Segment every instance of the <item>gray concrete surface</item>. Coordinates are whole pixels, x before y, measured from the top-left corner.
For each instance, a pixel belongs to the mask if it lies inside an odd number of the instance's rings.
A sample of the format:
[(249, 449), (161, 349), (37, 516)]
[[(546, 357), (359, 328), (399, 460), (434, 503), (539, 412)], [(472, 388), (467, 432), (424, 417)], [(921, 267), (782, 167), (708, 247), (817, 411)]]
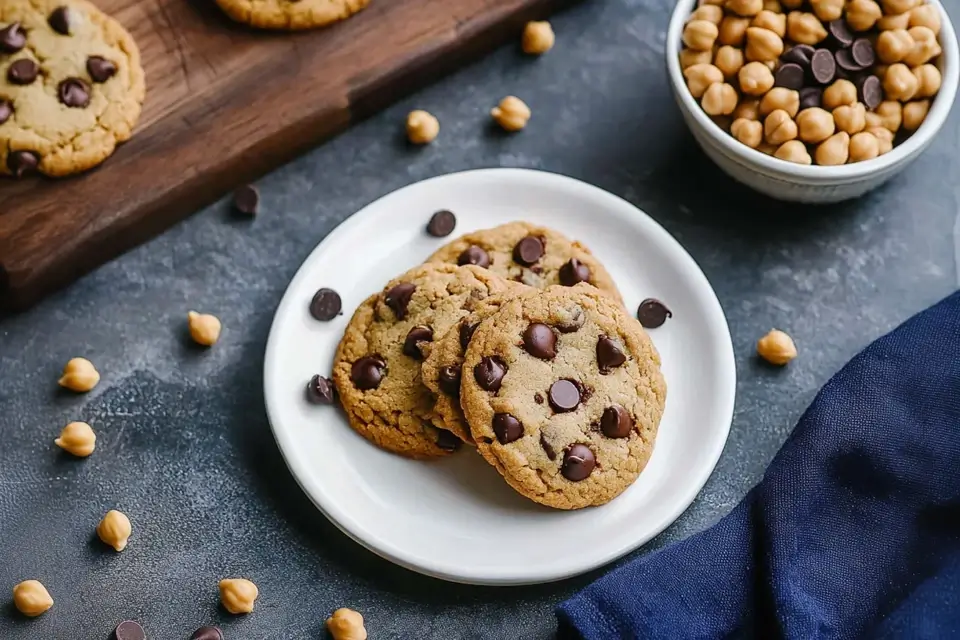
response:
[[(787, 207), (753, 195), (721, 175), (696, 149), (671, 101), (663, 61), (663, 35), (671, 7), (667, 0), (611, 0), (585, 3), (555, 18), (558, 46), (546, 58), (530, 61), (509, 47), (420, 93), (260, 181), (264, 210), (254, 221), (231, 217), (227, 201), (218, 203), (20, 316), (0, 320), (0, 594), (28, 576), (43, 580), (57, 602), (49, 614), (31, 621), (16, 615), (6, 595), (0, 595), (0, 638), (76, 640), (105, 639), (116, 624), (127, 617), (142, 621), (150, 639), (185, 639), (200, 624), (221, 623), (231, 640), (323, 638), (323, 618), (341, 604), (364, 612), (371, 638), (472, 639), (551, 638), (555, 625), (552, 607), (594, 576), (533, 588), (492, 589), (445, 584), (396, 568), (345, 538), (314, 509), (288, 473), (268, 429), (261, 398), (261, 361), (273, 310), (300, 262), (331, 229), (365, 204), (403, 185), (445, 172), (488, 166), (529, 167), (570, 174), (626, 197), (663, 224), (702, 265), (727, 313), (737, 354), (738, 398), (731, 436), (717, 470), (691, 509), (640, 554), (703, 529), (726, 513), (756, 481), (820, 385), (863, 345), (958, 287), (958, 113), (921, 160), (886, 188), (855, 203), (827, 208)], [(235, 619), (217, 609), (217, 579), (239, 573), (256, 579), (262, 594), (253, 615)], [(783, 372), (759, 365), (753, 357), (754, 340), (773, 325), (794, 334), (802, 356)], [(526, 132), (509, 137), (490, 131), (486, 112), (501, 96), (513, 93), (527, 100), (535, 114)], [(61, 425), (73, 419), (87, 419), (100, 433), (98, 452), (85, 462), (68, 458), (51, 445)], [(96, 391), (79, 397), (58, 391), (55, 381), (65, 360), (80, 353), (94, 359), (104, 377)], [(92, 537), (98, 518), (111, 507), (128, 512), (135, 525), (134, 543), (119, 556)], [(184, 313), (191, 308), (210, 310), (224, 320), (224, 336), (215, 349), (200, 352), (185, 340)], [(431, 110), (442, 122), (441, 138), (428, 149), (412, 149), (402, 142), (402, 117), (414, 106)]]

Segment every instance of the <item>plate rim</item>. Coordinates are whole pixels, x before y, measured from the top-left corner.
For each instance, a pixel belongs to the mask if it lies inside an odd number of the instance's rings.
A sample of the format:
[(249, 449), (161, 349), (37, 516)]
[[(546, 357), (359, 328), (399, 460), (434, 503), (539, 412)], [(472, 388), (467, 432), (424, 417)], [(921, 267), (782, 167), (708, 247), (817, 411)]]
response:
[[(503, 167), (475, 169), (442, 174), (408, 184), (377, 197), (346, 218), (327, 234), (302, 261), (287, 285), (274, 313), (264, 351), (263, 382), (264, 405), (271, 431), (289, 471), (300, 488), (313, 504), (337, 529), (369, 551), (395, 564), (417, 573), (455, 583), (491, 586), (516, 586), (550, 583), (570, 578), (606, 566), (643, 546), (676, 521), (691, 505), (712, 475), (728, 441), (735, 409), (737, 370), (732, 338), (725, 314), (714, 289), (696, 261), (684, 247), (652, 217), (634, 204), (597, 186), (563, 174), (533, 169)], [(608, 551), (576, 568), (549, 572), (545, 571), (523, 577), (489, 575), (480, 570), (467, 571), (460, 575), (414, 562), (404, 555), (403, 550), (377, 536), (371, 536), (366, 528), (349, 526), (355, 524), (346, 512), (334, 504), (320, 486), (308, 487), (309, 470), (296, 453), (296, 444), (285, 430), (277, 427), (279, 410), (271, 399), (270, 382), (273, 376), (275, 354), (279, 340), (279, 326), (289, 307), (299, 301), (291, 291), (313, 258), (351, 232), (383, 200), (412, 188), (421, 188), (432, 182), (461, 179), (471, 176), (487, 177), (491, 175), (500, 178), (560, 186), (580, 190), (593, 199), (607, 201), (618, 207), (629, 207), (644, 232), (654, 235), (656, 243), (669, 245), (681, 262), (688, 261), (688, 270), (704, 293), (713, 316), (710, 322), (720, 321), (722, 359), (730, 366), (722, 400), (722, 439), (687, 490), (664, 517), (651, 528), (649, 534)], [(368, 540), (363, 533), (376, 540)]]

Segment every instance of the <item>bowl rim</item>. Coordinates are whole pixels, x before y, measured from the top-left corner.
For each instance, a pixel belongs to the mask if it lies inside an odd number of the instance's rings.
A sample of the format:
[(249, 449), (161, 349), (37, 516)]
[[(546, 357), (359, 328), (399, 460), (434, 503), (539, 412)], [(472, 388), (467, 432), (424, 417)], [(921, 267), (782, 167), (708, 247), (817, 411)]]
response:
[(924, 0), (929, 4), (936, 6), (941, 13), (941, 28), (939, 39), (942, 50), (940, 61), (942, 84), (923, 123), (911, 137), (885, 154), (870, 160), (837, 166), (803, 165), (789, 162), (765, 154), (741, 143), (715, 123), (702, 109), (700, 105), (691, 95), (680, 68), (679, 53), (683, 27), (698, 0), (679, 0), (673, 12), (667, 33), (666, 53), (668, 72), (674, 91), (683, 108), (694, 118), (695, 122), (719, 147), (727, 155), (771, 175), (815, 180), (857, 180), (881, 173), (911, 158), (923, 150), (944, 124), (954, 104), (960, 80), (960, 49), (951, 20), (940, 0)]

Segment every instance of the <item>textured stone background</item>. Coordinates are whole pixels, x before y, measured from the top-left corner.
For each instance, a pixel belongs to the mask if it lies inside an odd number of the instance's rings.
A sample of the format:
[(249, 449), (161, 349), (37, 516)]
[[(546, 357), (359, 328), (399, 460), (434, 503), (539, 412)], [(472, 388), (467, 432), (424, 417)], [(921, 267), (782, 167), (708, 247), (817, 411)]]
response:
[[(717, 470), (694, 505), (644, 552), (702, 529), (726, 513), (758, 478), (819, 386), (864, 344), (958, 287), (958, 117), (956, 112), (926, 155), (890, 186), (853, 204), (826, 208), (788, 207), (750, 194), (721, 175), (696, 149), (671, 101), (663, 61), (663, 37), (672, 4), (666, 0), (597, 0), (555, 17), (559, 46), (542, 60), (527, 60), (508, 47), (262, 179), (263, 213), (254, 221), (235, 219), (224, 200), (19, 317), (0, 319), (0, 593), (25, 577), (38, 577), (50, 588), (57, 605), (43, 618), (27, 622), (0, 595), (0, 637), (7, 639), (101, 640), (123, 618), (140, 619), (151, 639), (184, 639), (201, 623), (221, 622), (229, 638), (293, 640), (322, 637), (323, 619), (337, 605), (362, 610), (372, 638), (476, 639), (549, 638), (554, 630), (553, 607), (592, 577), (534, 588), (477, 588), (441, 583), (392, 566), (345, 538), (313, 508), (287, 471), (268, 429), (261, 398), (262, 357), (273, 310), (302, 259), (339, 222), (374, 199), (411, 182), (450, 171), (489, 166), (531, 167), (569, 174), (624, 196), (661, 222), (696, 257), (716, 289), (733, 333), (739, 377), (737, 407), (731, 435)], [(255, 578), (262, 595), (252, 616), (232, 618), (217, 609), (216, 581), (234, 573)], [(793, 334), (803, 355), (783, 372), (761, 366), (753, 359), (753, 341), (773, 325)], [(512, 138), (490, 132), (486, 111), (509, 92), (527, 99), (535, 115), (527, 131)], [(98, 453), (84, 462), (61, 455), (50, 440), (72, 418), (90, 421), (99, 432)], [(58, 392), (56, 378), (67, 358), (83, 354), (95, 361), (104, 377), (96, 391), (80, 397)], [(196, 350), (185, 339), (184, 314), (190, 307), (212, 311), (225, 321), (223, 340), (211, 351)], [(119, 556), (96, 542), (93, 529), (104, 511), (116, 507), (131, 515), (136, 538)], [(402, 142), (402, 117), (413, 107), (429, 108), (442, 122), (441, 138), (428, 149), (412, 149)]]

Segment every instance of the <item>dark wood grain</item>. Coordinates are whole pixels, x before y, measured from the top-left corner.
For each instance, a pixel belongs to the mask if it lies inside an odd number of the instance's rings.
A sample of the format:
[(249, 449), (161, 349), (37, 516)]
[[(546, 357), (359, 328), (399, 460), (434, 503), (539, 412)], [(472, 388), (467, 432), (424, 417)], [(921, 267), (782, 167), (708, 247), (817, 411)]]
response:
[(23, 309), (51, 291), (152, 236), (241, 183), (257, 177), (468, 60), (517, 35), (526, 20), (544, 16), (570, 0), (373, 0), (369, 8), (347, 21), (322, 30), (293, 34), (260, 32), (229, 22), (210, 0), (94, 0), (131, 30), (141, 49), (148, 82), (147, 101), (136, 134), (101, 167), (81, 176), (56, 181), (42, 178), (19, 181), (0, 179), (0, 307)]

